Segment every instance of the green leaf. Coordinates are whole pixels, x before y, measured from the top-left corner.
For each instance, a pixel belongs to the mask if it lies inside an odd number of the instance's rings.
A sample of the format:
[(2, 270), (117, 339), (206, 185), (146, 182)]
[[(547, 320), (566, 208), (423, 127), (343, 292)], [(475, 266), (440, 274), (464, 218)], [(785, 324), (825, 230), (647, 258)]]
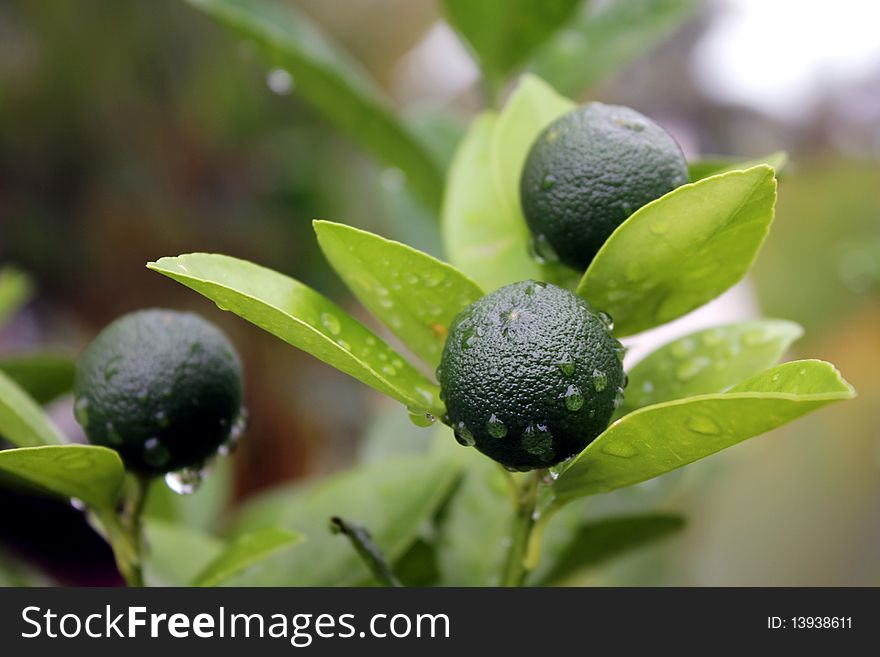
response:
[(235, 530), (241, 532), (269, 525), (284, 527), (301, 533), (307, 540), (293, 552), (261, 562), (245, 574), (234, 579), (236, 585), (312, 586), (355, 585), (365, 580), (370, 575), (360, 558), (347, 542), (332, 534), (328, 523), (332, 516), (343, 516), (369, 527), (374, 541), (390, 561), (394, 562), (410, 548), (422, 527), (434, 514), (446, 497), (459, 472), (457, 459), (419, 456), (385, 461), (350, 470), (305, 487), (284, 488), (266, 495), (245, 506), (236, 517)]
[(722, 157), (710, 157), (689, 163), (689, 176), (691, 182), (730, 171), (739, 170), (745, 170), (763, 164), (773, 167), (778, 176), (788, 162), (788, 154), (784, 151), (777, 151), (765, 156), (745, 161)]
[(438, 558), (442, 584), (449, 586), (497, 586), (500, 582), (500, 571), (505, 555), (504, 542), (509, 535), (513, 519), (512, 494), (508, 474), (497, 464), (480, 454), (470, 454), (464, 476), (450, 503), (440, 529), (438, 544)]
[(217, 254), (190, 254), (177, 257), (167, 257), (146, 266), (171, 278), (214, 301), (220, 308), (234, 313), (278, 337), (410, 407), (424, 408), (441, 417), (444, 412), (437, 387), (381, 339), (325, 297), (293, 279), (249, 262)]
[(64, 439), (60, 431), (34, 400), (7, 375), (0, 371), (0, 435), (17, 447), (27, 447), (62, 443)]
[(746, 171), (734, 171), (682, 186), (639, 209), (617, 228), (597, 254), (578, 286), (577, 293), (614, 318), (618, 335), (633, 334), (670, 321), (710, 301), (740, 280), (754, 261), (772, 222), (776, 197), (776, 184), (773, 169), (761, 164)]
[(64, 445), (20, 448), (0, 451), (0, 473), (11, 476), (14, 482), (36, 487), (44, 492), (68, 498), (75, 498), (96, 509), (108, 509), (113, 507), (124, 476), (124, 469), (118, 454), (113, 450), (98, 446)]
[(330, 528), (333, 533), (340, 534), (347, 538), (354, 549), (379, 585), (389, 587), (398, 587), (402, 586), (394, 573), (391, 566), (379, 547), (375, 543), (368, 529), (360, 524), (336, 516), (330, 519)]
[(528, 0), (443, 0), (447, 17), (452, 25), (471, 45), (487, 79), (496, 87), (539, 46), (554, 34), (557, 30), (572, 14), (580, 0), (543, 0), (539, 2)]
[(193, 581), (192, 586), (208, 587), (218, 585), (257, 563), (301, 543), (303, 539), (301, 535), (276, 527), (267, 527), (233, 538), (217, 557), (207, 565)]
[(633, 367), (628, 374), (629, 380), (624, 404), (618, 412), (621, 416), (638, 408), (670, 400), (703, 394), (720, 392), (778, 362), (789, 346), (803, 334), (803, 329), (795, 323), (783, 320), (762, 319), (736, 323), (704, 330), (676, 339), (653, 352)]
[(144, 561), (144, 576), (148, 586), (190, 586), (195, 576), (209, 566), (224, 550), (224, 542), (219, 538), (181, 524), (174, 524), (149, 518), (144, 525), (146, 547)]
[(14, 267), (7, 266), (0, 269), (0, 326), (31, 297), (33, 289), (32, 283), (29, 277)]
[(45, 404), (72, 390), (76, 365), (74, 356), (64, 353), (42, 352), (32, 352), (0, 357), (0, 370), (4, 373), (39, 404)]
[(337, 223), (317, 220), (314, 224), (320, 246), (332, 266), (360, 301), (414, 353), (434, 367), (438, 365), (450, 324), (457, 313), (484, 295), (479, 287), (455, 268), (428, 255), (398, 242), (388, 240), (368, 232)]
[(700, 0), (608, 0), (603, 2), (584, 2), (570, 22), (558, 32), (556, 36), (536, 52), (528, 68), (567, 95), (576, 96), (626, 65), (664, 40), (678, 27), (691, 16), (700, 4)]
[(667, 514), (648, 514), (643, 515), (608, 518), (582, 524), (577, 527), (559, 553), (553, 556), (552, 565), (543, 573), (536, 573), (530, 584), (537, 586), (551, 586), (560, 584), (564, 580), (581, 571), (598, 566), (611, 559), (669, 536), (683, 529), (686, 523), (682, 516)]
[(831, 364), (820, 361), (809, 360), (789, 362), (773, 368), (737, 385), (725, 393), (705, 395), (667, 402), (642, 408), (616, 421), (571, 462), (554, 484), (558, 505), (582, 496), (611, 491), (650, 479), (715, 453), (749, 438), (773, 429), (832, 402), (852, 398), (856, 393)]
[(456, 153), (448, 177), (442, 212), (442, 231), (445, 251), (450, 262), (471, 277), (487, 292), (512, 282), (528, 279), (549, 280), (562, 275), (556, 267), (543, 266), (529, 253), (530, 233), (523, 217), (519, 199), (519, 183), (520, 173), (532, 142), (544, 127), (574, 107), (574, 103), (560, 96), (544, 83), (533, 76), (525, 76), (500, 115), (487, 111), (475, 119)]
[(292, 4), (269, 0), (187, 0), (190, 4), (259, 44), (272, 62), (285, 68), (294, 77), (295, 93), (307, 101), (332, 124), (382, 161), (403, 171), (409, 182), (428, 206), (437, 210), (442, 192), (442, 171), (427, 149), (394, 113), (387, 98), (358, 62), (328, 38)]

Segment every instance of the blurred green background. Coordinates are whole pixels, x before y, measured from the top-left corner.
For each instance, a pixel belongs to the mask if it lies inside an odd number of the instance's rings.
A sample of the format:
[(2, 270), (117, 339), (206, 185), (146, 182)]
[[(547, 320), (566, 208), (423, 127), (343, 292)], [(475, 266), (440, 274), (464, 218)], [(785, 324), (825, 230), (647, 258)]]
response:
[[(158, 306), (197, 310), (223, 327), (238, 346), (246, 367), (251, 428), (235, 459), (233, 504), (278, 482), (336, 471), (355, 461), (364, 431), (387, 431), (424, 441), (418, 428), (385, 419), (390, 404), (356, 382), (217, 308), (197, 295), (143, 268), (150, 259), (194, 251), (220, 252), (249, 259), (292, 275), (340, 302), (363, 321), (370, 322), (325, 263), (312, 234), (311, 218), (326, 218), (364, 227), (440, 255), (436, 219), (410, 191), (402, 172), (376, 162), (298, 97), (296, 78), (267, 63), (254, 46), (178, 0), (86, 0), (45, 3), (0, 1), (0, 264), (13, 264), (33, 277), (36, 294), (0, 333), (0, 353), (10, 354), (45, 345), (76, 352), (111, 319), (136, 308)], [(832, 360), (859, 391), (858, 400), (831, 408), (676, 474), (619, 496), (596, 497), (597, 509), (618, 505), (686, 512), (687, 531), (655, 548), (625, 558), (575, 583), (726, 585), (880, 585), (880, 184), (880, 53), (867, 47), (849, 59), (821, 59), (804, 38), (763, 41), (765, 32), (796, 33), (805, 16), (776, 9), (763, 18), (776, 27), (748, 21), (754, 1), (698, 3), (688, 21), (670, 21), (663, 42), (632, 62), (625, 37), (596, 76), (563, 69), (556, 82), (565, 93), (633, 106), (668, 126), (691, 157), (714, 153), (750, 157), (785, 148), (793, 160), (781, 182), (777, 220), (752, 276), (737, 292), (732, 315), (755, 313), (798, 320), (807, 330), (794, 355)], [(483, 101), (474, 67), (432, 0), (304, 0), (294, 3), (370, 73), (441, 162), (448, 160), (460, 132)], [(44, 505), (37, 508), (81, 538), (60, 553), (39, 536), (28, 537), (33, 502), (19, 496), (7, 503), (0, 544), (47, 566), (62, 582), (109, 582), (106, 553), (72, 517)], [(69, 434), (78, 435), (67, 398), (53, 403), (54, 417)], [(590, 42), (573, 44), (589, 65)], [(748, 37), (762, 57), (738, 50)], [(849, 13), (852, 26), (871, 18)], [(845, 25), (831, 28), (859, 40)], [(831, 3), (812, 3), (821, 14)]]

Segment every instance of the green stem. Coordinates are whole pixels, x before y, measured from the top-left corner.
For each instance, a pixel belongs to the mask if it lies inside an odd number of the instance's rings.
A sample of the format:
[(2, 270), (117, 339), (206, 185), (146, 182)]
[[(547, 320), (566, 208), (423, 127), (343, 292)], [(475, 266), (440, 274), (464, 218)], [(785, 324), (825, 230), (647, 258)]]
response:
[(531, 537), (535, 522), (535, 512), (538, 499), (538, 488), (540, 481), (540, 473), (536, 471), (530, 474), (522, 486), (517, 499), (515, 513), (511, 529), (509, 546), (504, 566), (502, 572), (501, 585), (508, 587), (522, 586), (529, 571), (526, 559), (531, 541)]
[(144, 587), (142, 563), (143, 559), (143, 512), (151, 479), (143, 476), (133, 476), (125, 493), (121, 510), (118, 514), (111, 510), (100, 510), (95, 512), (95, 518), (100, 526), (101, 531), (112, 548), (117, 566), (127, 585), (131, 587)]

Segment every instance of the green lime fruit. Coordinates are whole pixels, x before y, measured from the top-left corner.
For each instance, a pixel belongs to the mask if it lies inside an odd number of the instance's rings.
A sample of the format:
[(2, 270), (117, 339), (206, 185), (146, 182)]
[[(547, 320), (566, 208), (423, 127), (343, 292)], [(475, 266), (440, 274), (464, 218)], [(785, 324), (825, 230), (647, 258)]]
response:
[(74, 387), (76, 417), (91, 443), (109, 447), (118, 451), (128, 469), (145, 474), (158, 474), (201, 465), (232, 437), (241, 414), (243, 391), (241, 363), (231, 343), (218, 328), (194, 314), (168, 310), (152, 309), (130, 313), (109, 324), (85, 350), (78, 362)]
[(612, 232), (636, 210), (688, 181), (688, 169), (683, 153), (674, 138), (659, 125), (628, 107), (591, 103), (572, 110), (549, 125), (534, 142), (526, 159), (520, 182), (520, 192), (523, 212), (535, 239), (536, 254), (550, 260), (556, 259), (573, 268), (585, 270)]
[(610, 332), (610, 317), (593, 309), (585, 300), (564, 289), (543, 282), (527, 281), (505, 286), (471, 304), (453, 320), (437, 373), (450, 424), (460, 444), (472, 446), (510, 469), (523, 471), (550, 466), (582, 451), (607, 426), (616, 408), (622, 403), (626, 378), (622, 366), (623, 348)]

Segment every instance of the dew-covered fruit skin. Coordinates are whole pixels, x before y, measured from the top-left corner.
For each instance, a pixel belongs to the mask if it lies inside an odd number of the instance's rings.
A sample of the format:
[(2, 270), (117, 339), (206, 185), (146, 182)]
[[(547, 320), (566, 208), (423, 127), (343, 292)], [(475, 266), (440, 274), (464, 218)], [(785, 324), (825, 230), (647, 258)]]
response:
[(472, 444), (481, 452), (509, 468), (523, 470), (548, 467), (582, 451), (606, 427), (622, 397), (625, 377), (621, 361), (622, 346), (610, 333), (605, 321), (585, 300), (564, 289), (549, 284), (527, 281), (508, 285), (471, 304), (453, 320), (437, 373), (450, 424), (461, 444)]
[(593, 102), (579, 107), (560, 117), (541, 132), (530, 149), (520, 180), (520, 193), (523, 211), (529, 227), (536, 239), (543, 236), (561, 262), (581, 271), (586, 269), (596, 254), (614, 230), (636, 210), (689, 181), (687, 163), (678, 144), (665, 129), (631, 108)]
[(91, 443), (117, 449), (129, 470), (147, 474), (158, 474), (199, 465), (212, 456), (228, 438), (241, 411), (243, 392), (241, 363), (231, 343), (219, 329), (195, 314), (150, 308), (128, 314), (110, 324), (89, 344), (78, 361), (74, 387), (76, 416)]

